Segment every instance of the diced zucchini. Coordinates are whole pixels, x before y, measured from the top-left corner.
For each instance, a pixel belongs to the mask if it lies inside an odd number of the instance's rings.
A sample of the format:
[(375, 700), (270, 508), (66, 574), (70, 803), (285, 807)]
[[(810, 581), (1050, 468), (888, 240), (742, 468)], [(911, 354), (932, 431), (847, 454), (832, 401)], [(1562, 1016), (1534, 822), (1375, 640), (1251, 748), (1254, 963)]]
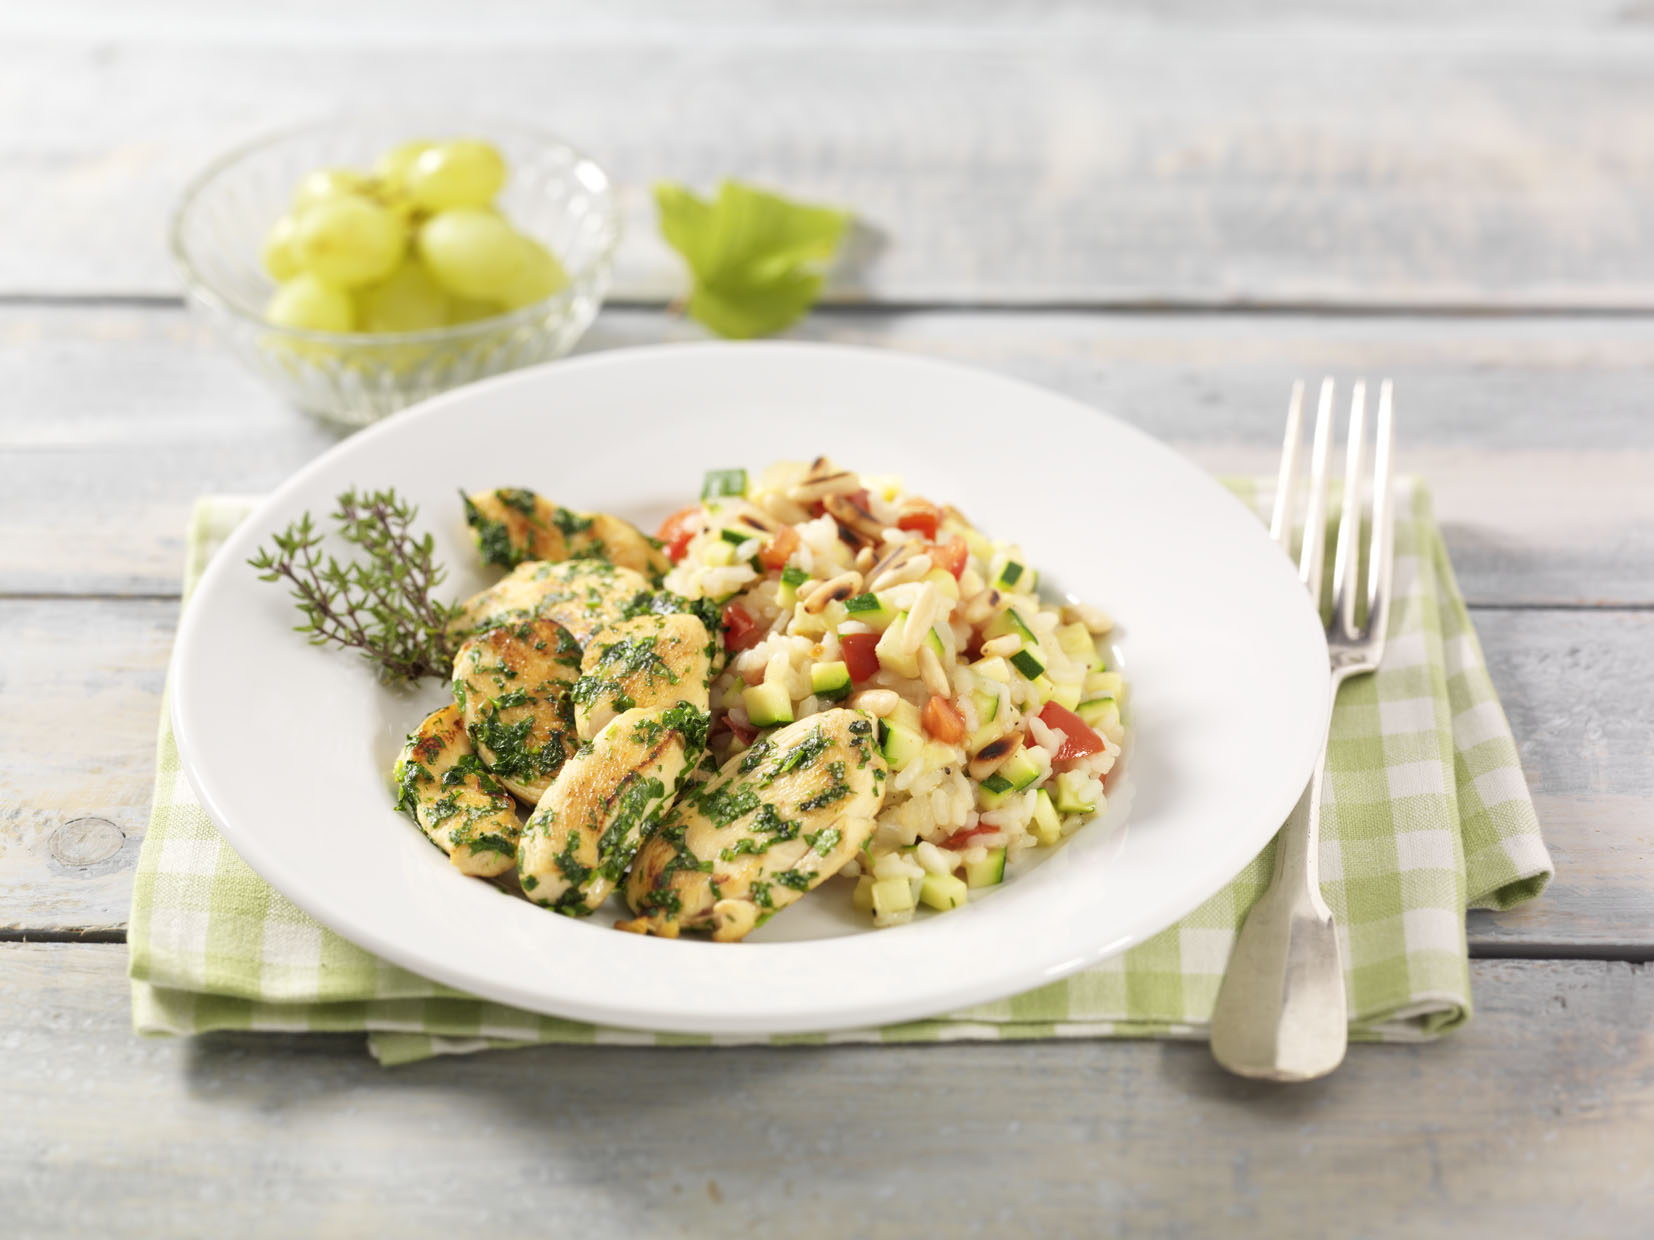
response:
[(873, 881), (870, 891), (871, 907), (876, 914), (886, 914), (910, 911), (914, 908), (914, 895), (911, 881), (906, 877), (900, 876)]
[(747, 471), (743, 468), (710, 470), (704, 475), (701, 497), (702, 501), (725, 496), (741, 497), (746, 494), (748, 482)]
[(1059, 841), (1061, 837), (1061, 828), (1060, 817), (1048, 792), (1044, 787), (1038, 790), (1032, 821), (1033, 830), (1040, 843), (1048, 846)]
[(749, 719), (755, 726), (762, 727), (793, 722), (792, 704), (784, 686), (773, 682), (765, 682), (758, 685), (746, 688), (742, 695)]
[(1087, 725), (1096, 728), (1106, 720), (1112, 720), (1116, 725), (1119, 721), (1118, 707), (1115, 699), (1111, 695), (1084, 700), (1078, 705), (1076, 712)]
[(1104, 670), (1105, 664), (1092, 633), (1082, 624), (1074, 622), (1059, 627), (1056, 634), (1061, 649), (1072, 659), (1078, 662), (1089, 672), (1100, 672)]
[(1019, 749), (1002, 764), (994, 774), (1007, 781), (1013, 789), (1021, 791), (1039, 780), (1043, 773), (1039, 765), (1023, 749)]
[(897, 610), (875, 594), (864, 593), (853, 597), (843, 604), (847, 618), (863, 623), (871, 630), (884, 632), (898, 615)]
[(947, 910), (963, 906), (968, 900), (968, 888), (964, 881), (953, 875), (927, 874), (922, 881), (919, 896), (920, 902), (934, 909)]
[(944, 528), (957, 534), (966, 542), (969, 552), (985, 564), (990, 561), (994, 553), (993, 544), (972, 526), (950, 522), (945, 522)]
[(997, 656), (990, 656), (979, 659), (971, 665), (973, 671), (982, 677), (1002, 683), (1009, 683), (1010, 677), (1010, 670), (1009, 665), (1004, 659)]
[(924, 644), (930, 647), (940, 660), (946, 660), (945, 647), (934, 624), (928, 631), (924, 640)]
[(1054, 701), (1066, 709), (1074, 711), (1081, 701), (1081, 687), (1078, 682), (1068, 681), (1054, 683), (1053, 689), (1049, 696), (1048, 700)]
[(723, 541), (728, 543), (735, 547), (739, 547), (756, 536), (754, 534), (734, 529), (724, 528), (719, 531)]
[(925, 741), (919, 730), (894, 719), (881, 720), (879, 731), (881, 751), (890, 767), (896, 770), (904, 769), (921, 755), (924, 749)]
[(813, 664), (811, 668), (811, 677), (812, 689), (816, 697), (835, 702), (846, 697), (852, 692), (852, 681), (846, 663), (838, 661)]
[(1108, 696), (1118, 697), (1124, 689), (1123, 677), (1117, 672), (1094, 671), (1087, 674), (1083, 683), (1082, 700)]
[(972, 694), (972, 702), (976, 710), (979, 727), (985, 727), (997, 717), (1001, 699), (997, 693), (989, 693), (982, 690), (975, 690)]
[(993, 619), (985, 631), (985, 639), (990, 640), (1008, 633), (1015, 633), (1026, 642), (1037, 645), (1038, 639), (1014, 608), (1008, 608)]
[(893, 710), (885, 718), (885, 722), (893, 725), (897, 723), (918, 735), (922, 733), (922, 720), (920, 708), (905, 699), (900, 699)]
[(996, 771), (979, 783), (979, 799), (984, 808), (990, 810), (999, 808), (1016, 790), (1010, 780), (1001, 775)]
[(922, 580), (935, 586), (942, 595), (952, 601), (957, 601), (960, 597), (960, 591), (958, 581), (952, 574), (945, 569), (937, 568), (928, 572)]
[(1035, 576), (1021, 563), (1013, 559), (1006, 559), (994, 576), (992, 585), (1003, 590), (1021, 590), (1025, 592), (1032, 592)]
[(875, 651), (881, 666), (901, 676), (914, 677), (918, 675), (917, 658), (911, 653), (904, 653), (900, 650), (908, 614), (903, 611), (891, 621), (875, 647)]
[(1036, 645), (1026, 644), (1009, 658), (1009, 662), (1026, 680), (1035, 681), (1045, 673), (1045, 664), (1039, 656)]
[(812, 579), (809, 574), (794, 566), (789, 565), (781, 572), (778, 599), (780, 606), (784, 609), (789, 609), (796, 605), (798, 588)]
[(1061, 649), (1072, 658), (1085, 659), (1095, 653), (1095, 643), (1089, 630), (1080, 622), (1071, 622), (1058, 627), (1056, 631), (1057, 640)]
[(704, 559), (710, 566), (728, 566), (733, 564), (735, 560), (735, 547), (724, 540), (709, 544), (704, 553)]
[(871, 912), (873, 907), (872, 900), (872, 889), (876, 880), (870, 875), (864, 874), (857, 879), (852, 896), (852, 906), (861, 912)]
[(1054, 805), (1057, 811), (1062, 814), (1091, 814), (1096, 812), (1097, 806), (1086, 798), (1088, 794), (1080, 790), (1088, 781), (1084, 775), (1076, 771), (1067, 771), (1058, 775)]
[(1003, 881), (1006, 861), (1006, 848), (1000, 847), (988, 851), (987, 855), (979, 861), (965, 863), (965, 881), (968, 887), (972, 889), (996, 885)]

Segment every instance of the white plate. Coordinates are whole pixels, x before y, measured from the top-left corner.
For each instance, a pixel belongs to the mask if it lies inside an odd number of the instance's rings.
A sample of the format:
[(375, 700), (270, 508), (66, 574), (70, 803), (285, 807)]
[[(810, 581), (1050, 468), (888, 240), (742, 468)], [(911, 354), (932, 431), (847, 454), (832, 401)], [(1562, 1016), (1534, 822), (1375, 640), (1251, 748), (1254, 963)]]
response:
[[(271, 885), (341, 935), (413, 971), (491, 999), (557, 1015), (641, 1028), (712, 1033), (802, 1032), (920, 1018), (1059, 978), (1151, 936), (1208, 898), (1265, 844), (1306, 784), (1330, 710), (1324, 639), (1294, 573), (1253, 516), (1205, 473), (1137, 430), (1073, 401), (997, 375), (883, 352), (793, 344), (717, 345), (618, 351), (513, 374), (440, 397), (360, 433), (298, 472), (240, 527), (209, 567), (181, 625), (174, 661), (173, 720), (186, 771), (227, 841)], [(290, 630), (295, 614), (284, 590), (259, 582), (244, 560), (303, 510), (322, 516), (344, 488), (393, 486), (417, 502), (460, 594), (485, 585), (460, 516), (458, 490), (527, 485), (570, 507), (614, 511), (648, 528), (696, 496), (703, 470), (824, 453), (862, 472), (898, 472), (915, 491), (958, 505), (989, 534), (1020, 542), (1052, 583), (1115, 614), (1131, 699), (1132, 744), (1110, 818), (1129, 800), (1130, 829), (1091, 823), (1048, 858), (962, 909), (889, 930), (848, 933), (842, 893), (818, 892), (764, 927), (776, 940), (729, 945), (618, 934), (605, 920), (569, 921), (459, 874), (392, 806), (387, 772), (403, 736), (444, 692), (390, 693), (355, 656), (308, 646)]]

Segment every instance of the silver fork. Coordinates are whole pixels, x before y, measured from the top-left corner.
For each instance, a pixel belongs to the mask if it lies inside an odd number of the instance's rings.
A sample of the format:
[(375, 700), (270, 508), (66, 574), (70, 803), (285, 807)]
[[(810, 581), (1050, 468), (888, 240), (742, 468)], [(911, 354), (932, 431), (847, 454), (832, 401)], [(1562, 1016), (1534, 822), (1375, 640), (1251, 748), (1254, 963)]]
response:
[[(1319, 886), (1318, 863), (1320, 805), (1326, 758), (1325, 745), (1309, 785), (1278, 834), (1273, 876), (1268, 890), (1251, 911), (1236, 940), (1212, 1017), (1211, 1050), (1222, 1066), (1241, 1076), (1279, 1081), (1304, 1081), (1328, 1074), (1340, 1064), (1347, 1049), (1347, 1003), (1336, 928)], [(1393, 555), (1392, 455), (1394, 441), (1391, 382), (1380, 385), (1364, 622), (1357, 625), (1366, 437), (1365, 383), (1354, 386), (1347, 439), (1345, 486), (1334, 565), (1332, 611), (1326, 627), (1334, 699), (1344, 680), (1376, 670), (1383, 653), (1392, 591)], [(1298, 572), (1319, 611), (1322, 586), (1334, 387), (1330, 377), (1322, 382), (1313, 441), (1308, 503)], [(1270, 535), (1291, 555), (1295, 495), (1302, 436), (1304, 384), (1300, 380), (1292, 392)]]

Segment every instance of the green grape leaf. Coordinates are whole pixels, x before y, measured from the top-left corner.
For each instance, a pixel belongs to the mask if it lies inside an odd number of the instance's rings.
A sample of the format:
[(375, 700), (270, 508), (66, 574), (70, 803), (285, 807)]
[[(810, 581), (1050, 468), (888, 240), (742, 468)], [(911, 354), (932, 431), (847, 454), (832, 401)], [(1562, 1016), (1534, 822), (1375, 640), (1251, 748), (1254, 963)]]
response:
[(823, 269), (831, 262), (850, 226), (850, 214), (836, 209), (794, 202), (748, 185), (725, 180), (710, 203), (679, 184), (661, 183), (654, 188), (662, 235), (689, 265), (693, 284), (685, 307), (688, 314), (722, 337), (749, 338), (779, 331), (800, 319), (815, 302), (824, 284)]

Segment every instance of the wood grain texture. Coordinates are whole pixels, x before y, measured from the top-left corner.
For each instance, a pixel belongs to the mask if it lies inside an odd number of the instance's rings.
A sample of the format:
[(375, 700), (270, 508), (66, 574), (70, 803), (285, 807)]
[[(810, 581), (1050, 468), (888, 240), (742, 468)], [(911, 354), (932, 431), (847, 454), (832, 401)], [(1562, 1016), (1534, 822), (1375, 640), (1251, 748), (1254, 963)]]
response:
[[(1473, 604), (1654, 605), (1654, 387), (1654, 318), (1433, 318), (842, 311), (816, 315), (794, 334), (799, 338), (888, 347), (998, 369), (1051, 387), (1130, 420), (1216, 470), (1274, 472), (1286, 392), (1294, 376), (1390, 374), (1397, 382), (1403, 467), (1430, 479), (1462, 587)], [(194, 496), (207, 491), (266, 491), (335, 439), (282, 404), (198, 333), (180, 311), (66, 307), (0, 308), (0, 462), (11, 484), (0, 493), (0, 593), (175, 593), (184, 524)], [(699, 329), (653, 310), (615, 310), (600, 316), (585, 350), (700, 337)]]
[(356, 1037), (218, 1036), (186, 1043), (141, 1041), (131, 1035), (120, 947), (0, 944), (0, 1045), (8, 1050), (7, 1123), (0, 1126), (0, 1198), (21, 1235), (425, 1235), (541, 1233), (601, 1237), (1294, 1235), (1433, 1238), (1643, 1235), (1654, 1184), (1654, 976), (1646, 966), (1589, 962), (1476, 962), (1472, 971), (1478, 1014), (1468, 1029), (1432, 1046), (1356, 1048), (1336, 1076), (1307, 1086), (1275, 1087), (1224, 1076), (1201, 1045), (1107, 1041), (873, 1048), (705, 1049), (546, 1048), (437, 1061), (387, 1072), (368, 1061)]
[[(125, 926), (138, 847), (146, 830), (162, 689), (177, 611), (176, 601), (123, 600), (119, 603), (0, 600), (0, 677), (10, 709), (0, 712), (0, 929), (104, 930)], [(121, 836), (113, 852), (93, 858), (65, 845), (63, 833), (77, 834), (71, 824), (90, 818), (109, 822)]]
[[(0, 928), (58, 932), (117, 930), (125, 924), (132, 868), (147, 820), (152, 774), (152, 749), (175, 605), (169, 600), (43, 599), (0, 602), (0, 621), (15, 639), (0, 645), (0, 676), (9, 700), (31, 703), (34, 709), (0, 716)], [(1516, 912), (1471, 919), (1471, 948), (1475, 952), (1612, 956), (1642, 959), (1654, 954), (1654, 704), (1654, 673), (1646, 654), (1654, 645), (1654, 612), (1516, 610), (1478, 612), (1481, 636), (1560, 870), (1543, 899)], [(106, 818), (127, 837), (117, 855), (93, 866), (65, 866), (53, 836), (67, 823), (85, 817)]]
[(135, 8), (110, 0), (71, 0), (0, 10), (0, 159), (7, 170), (8, 232), (26, 240), (0, 248), (0, 293), (169, 295), (178, 288), (164, 246), (167, 212), (187, 181), (214, 156), (251, 135), (334, 111), (423, 107), (531, 120), (573, 137), (609, 167), (620, 185), (628, 238), (618, 260), (619, 292), (657, 301), (678, 291), (678, 268), (655, 236), (648, 186), (663, 177), (705, 185), (733, 174), (855, 209), (882, 243), (839, 281), (837, 296), (915, 302), (1654, 306), (1654, 20), (1646, 5), (1621, 3), (1263, 5), (1048, 2), (1007, 5), (784, 5), (728, 0), (686, 8), (659, 0), (618, 5), (398, 2), (340, 6), (313, 0), (254, 10), (175, 0)]

